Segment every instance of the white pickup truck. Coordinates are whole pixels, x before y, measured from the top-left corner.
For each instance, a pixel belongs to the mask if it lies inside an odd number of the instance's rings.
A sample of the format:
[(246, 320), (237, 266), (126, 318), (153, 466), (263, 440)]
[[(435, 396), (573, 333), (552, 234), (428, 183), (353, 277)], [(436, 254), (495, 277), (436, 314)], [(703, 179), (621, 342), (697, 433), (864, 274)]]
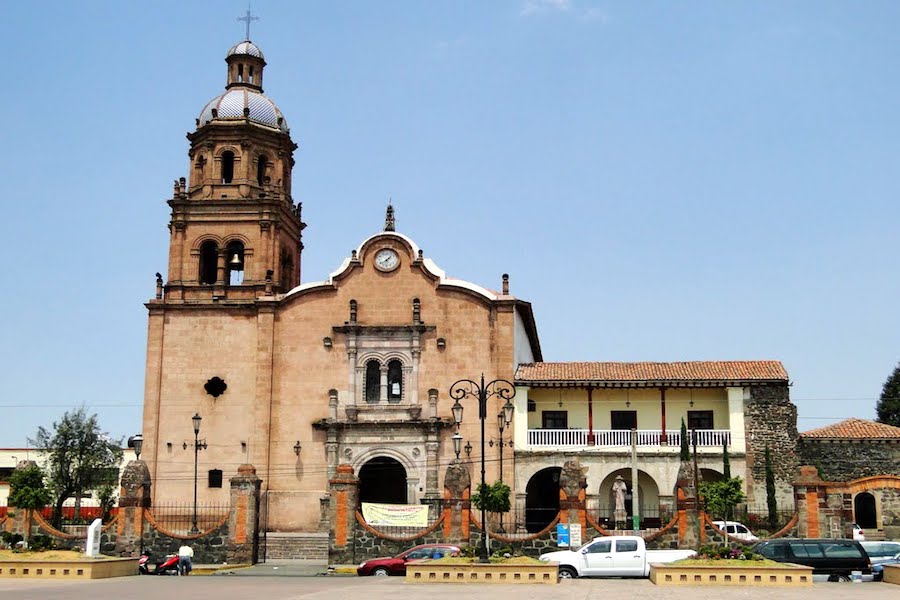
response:
[(611, 536), (595, 538), (577, 549), (552, 552), (540, 555), (540, 561), (559, 562), (559, 578), (564, 579), (583, 577), (649, 577), (650, 563), (665, 563), (687, 558), (695, 554), (694, 550), (647, 550), (643, 538), (636, 536)]

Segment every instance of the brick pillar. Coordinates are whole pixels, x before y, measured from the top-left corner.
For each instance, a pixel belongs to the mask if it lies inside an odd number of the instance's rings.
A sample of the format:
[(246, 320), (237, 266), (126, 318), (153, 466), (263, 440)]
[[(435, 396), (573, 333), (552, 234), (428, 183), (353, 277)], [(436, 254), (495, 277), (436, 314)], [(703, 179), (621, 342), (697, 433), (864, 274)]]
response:
[(447, 468), (445, 475), (442, 508), (442, 512), (444, 519), (442, 526), (443, 538), (449, 542), (469, 543), (470, 494), (471, 478), (468, 470), (462, 461), (455, 459)]
[(823, 532), (820, 526), (820, 503), (825, 501), (826, 496), (824, 488), (819, 489), (823, 481), (819, 476), (816, 466), (800, 466), (799, 471), (799, 476), (794, 485), (794, 491), (795, 505), (799, 513), (798, 528), (798, 534), (802, 537), (820, 537)]
[(144, 528), (144, 509), (151, 507), (151, 479), (149, 469), (144, 461), (134, 460), (128, 463), (122, 473), (116, 528), (115, 548), (117, 556), (126, 557), (134, 557), (139, 555), (142, 549), (142, 539)]
[(560, 523), (580, 524), (583, 536), (586, 526), (585, 497), (587, 467), (582, 467), (577, 458), (565, 462), (562, 468), (559, 481), (560, 489)]
[(258, 522), (261, 479), (257, 476), (255, 467), (245, 463), (238, 468), (238, 474), (230, 479), (230, 510), (228, 520), (228, 534), (226, 554), (227, 562), (232, 564), (251, 563), (255, 564), (258, 559)]
[(694, 486), (693, 475), (693, 465), (687, 461), (682, 461), (680, 465), (676, 484), (677, 488), (676, 505), (678, 516), (678, 547), (694, 549), (698, 548), (704, 536), (701, 526), (697, 495), (697, 491)]
[(329, 516), (332, 527), (329, 552), (330, 558), (333, 562), (345, 562), (352, 563), (356, 562), (353, 547), (357, 524), (355, 514), (358, 504), (359, 479), (355, 476), (351, 464), (339, 464), (336, 470), (335, 476), (329, 480), (330, 494)]

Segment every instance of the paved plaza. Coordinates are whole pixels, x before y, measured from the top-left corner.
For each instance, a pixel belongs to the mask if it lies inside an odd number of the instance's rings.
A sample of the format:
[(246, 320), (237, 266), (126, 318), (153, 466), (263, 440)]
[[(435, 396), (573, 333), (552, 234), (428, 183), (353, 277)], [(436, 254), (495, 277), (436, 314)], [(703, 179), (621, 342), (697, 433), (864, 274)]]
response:
[(400, 578), (361, 578), (353, 576), (280, 576), (256, 572), (258, 576), (234, 575), (192, 576), (187, 578), (146, 576), (75, 582), (43, 580), (0, 579), (0, 596), (5, 600), (95, 600), (99, 598), (118, 598), (132, 600), (159, 600), (163, 598), (189, 598), (223, 600), (245, 600), (249, 598), (264, 598), (268, 600), (333, 600), (337, 598), (356, 598), (360, 600), (396, 600), (404, 598), (421, 598), (427, 594), (429, 600), (461, 600), (478, 599), (503, 600), (582, 600), (608, 598), (684, 600), (758, 599), (763, 600), (836, 599), (896, 600), (900, 591), (897, 586), (881, 583), (818, 583), (802, 589), (718, 587), (658, 587), (646, 580), (597, 579), (564, 581), (557, 585), (455, 584), (411, 584)]

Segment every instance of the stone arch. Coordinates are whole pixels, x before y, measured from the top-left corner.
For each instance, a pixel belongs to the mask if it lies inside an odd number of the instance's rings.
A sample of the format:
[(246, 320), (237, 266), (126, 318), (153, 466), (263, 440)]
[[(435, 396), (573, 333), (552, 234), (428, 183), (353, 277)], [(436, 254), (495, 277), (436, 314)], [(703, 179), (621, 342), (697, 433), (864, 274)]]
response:
[[(600, 519), (604, 519), (614, 523), (615, 501), (612, 486), (617, 476), (621, 475), (625, 481), (628, 488), (625, 498), (626, 515), (630, 518), (633, 514), (632, 485), (632, 472), (630, 468), (621, 468), (609, 472), (602, 480), (598, 488), (598, 507)], [(659, 485), (652, 475), (643, 470), (638, 469), (638, 493), (640, 506), (639, 515), (643, 524), (648, 527), (658, 526), (660, 501)]]
[(875, 495), (868, 491), (863, 491), (855, 495), (853, 499), (853, 511), (855, 522), (864, 530), (877, 528), (877, 503)]
[(416, 462), (414, 458), (395, 448), (387, 446), (377, 446), (362, 450), (353, 456), (351, 463), (355, 473), (359, 476), (365, 464), (377, 458), (389, 458), (394, 460), (405, 470), (405, 481), (401, 486), (406, 492), (407, 503), (415, 503), (417, 499), (417, 491), (421, 475), (421, 465)]
[(553, 521), (559, 512), (559, 479), (562, 471), (562, 467), (546, 467), (539, 470), (530, 477), (525, 488), (526, 493), (525, 504), (525, 527), (530, 534), (540, 531)]
[(408, 472), (399, 461), (392, 457), (383, 455), (374, 457), (364, 463), (358, 472), (359, 484), (359, 503), (366, 502), (394, 504), (405, 504), (409, 503)]
[(699, 477), (701, 482), (713, 482), (720, 481), (724, 479), (724, 474), (716, 470), (707, 468), (699, 468)]

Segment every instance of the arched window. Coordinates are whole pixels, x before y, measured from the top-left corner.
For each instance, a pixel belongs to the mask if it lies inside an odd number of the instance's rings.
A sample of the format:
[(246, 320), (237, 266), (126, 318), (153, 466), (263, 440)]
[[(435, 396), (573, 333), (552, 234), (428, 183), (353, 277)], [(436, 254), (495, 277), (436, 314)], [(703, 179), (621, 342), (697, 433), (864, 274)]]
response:
[(257, 170), (257, 181), (260, 186), (264, 185), (265, 180), (267, 164), (267, 158), (265, 155), (261, 155), (258, 157)]
[(365, 397), (367, 403), (378, 403), (380, 395), (380, 365), (378, 361), (374, 360), (369, 360), (366, 365), (365, 376)]
[(387, 380), (388, 386), (388, 401), (396, 403), (400, 402), (402, 397), (402, 363), (397, 359), (389, 361), (388, 366)]
[(229, 151), (222, 152), (221, 160), (222, 182), (227, 184), (232, 182), (234, 174), (234, 164), (235, 156), (233, 152)]
[(244, 272), (244, 247), (242, 243), (237, 241), (232, 241), (227, 245), (225, 258), (226, 262), (227, 280), (229, 285), (238, 285), (243, 282)]
[(243, 82), (243, 64), (238, 64), (238, 82)]
[(249, 83), (253, 84), (254, 82), (254, 67), (251, 65), (249, 65)]
[(217, 245), (214, 241), (206, 241), (201, 246), (200, 253), (199, 276), (199, 282), (203, 284), (215, 284), (217, 277), (217, 260), (218, 256)]
[(293, 278), (294, 267), (293, 258), (289, 250), (283, 248), (282, 250), (280, 264), (280, 284), (283, 290), (290, 289)]

